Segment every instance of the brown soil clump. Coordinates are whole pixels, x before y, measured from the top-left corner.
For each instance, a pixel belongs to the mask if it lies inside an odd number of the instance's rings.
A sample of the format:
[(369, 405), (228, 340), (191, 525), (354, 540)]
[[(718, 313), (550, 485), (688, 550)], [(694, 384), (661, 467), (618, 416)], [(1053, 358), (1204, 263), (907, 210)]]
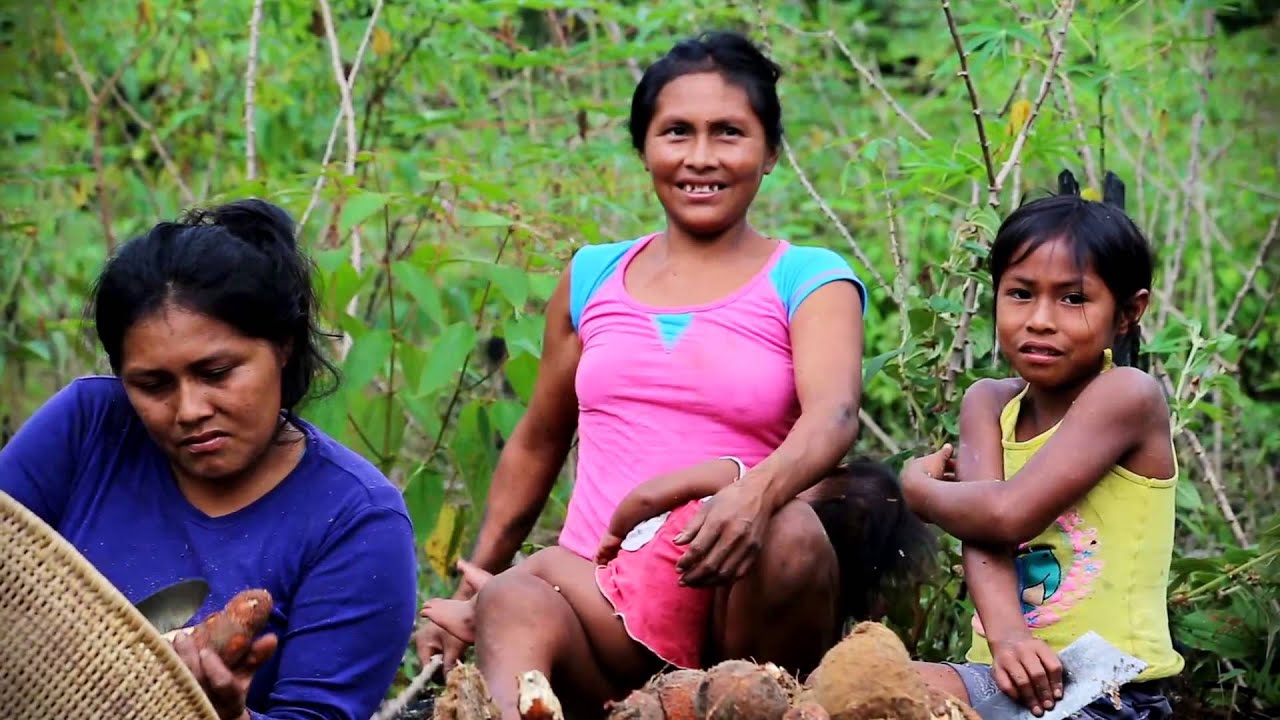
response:
[(826, 653), (819, 666), (810, 677), (807, 684), (813, 691), (814, 698), (827, 710), (833, 720), (876, 720), (886, 718), (901, 720), (931, 720), (925, 684), (912, 668), (909, 656), (899, 637), (880, 623), (864, 622), (858, 624), (848, 636)]
[(790, 707), (783, 716), (782, 720), (830, 720), (830, 715), (821, 705), (813, 701), (798, 701)]

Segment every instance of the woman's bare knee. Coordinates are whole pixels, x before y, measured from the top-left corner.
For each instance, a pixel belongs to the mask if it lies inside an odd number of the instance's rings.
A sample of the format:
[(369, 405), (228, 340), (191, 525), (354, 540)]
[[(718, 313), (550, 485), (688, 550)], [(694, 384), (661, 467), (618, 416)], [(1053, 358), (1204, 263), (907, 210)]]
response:
[(712, 634), (716, 659), (747, 657), (770, 660), (791, 670), (806, 672), (816, 665), (822, 654), (838, 638), (838, 565), (836, 555), (816, 514), (807, 503), (793, 501), (776, 514), (771, 522), (765, 546), (748, 574), (730, 586), (719, 590), (713, 621)]

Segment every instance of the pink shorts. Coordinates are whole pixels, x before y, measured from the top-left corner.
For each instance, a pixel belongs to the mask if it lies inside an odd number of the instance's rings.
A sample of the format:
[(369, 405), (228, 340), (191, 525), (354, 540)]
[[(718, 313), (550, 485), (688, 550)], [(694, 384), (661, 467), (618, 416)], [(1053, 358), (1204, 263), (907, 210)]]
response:
[(640, 524), (627, 536), (617, 557), (607, 564), (596, 568), (596, 584), (622, 620), (628, 635), (667, 663), (682, 669), (701, 668), (701, 656), (709, 622), (714, 589), (706, 587), (697, 588), (680, 585), (676, 563), (688, 547), (675, 545), (673, 540), (698, 511), (702, 501), (693, 501), (674, 510)]

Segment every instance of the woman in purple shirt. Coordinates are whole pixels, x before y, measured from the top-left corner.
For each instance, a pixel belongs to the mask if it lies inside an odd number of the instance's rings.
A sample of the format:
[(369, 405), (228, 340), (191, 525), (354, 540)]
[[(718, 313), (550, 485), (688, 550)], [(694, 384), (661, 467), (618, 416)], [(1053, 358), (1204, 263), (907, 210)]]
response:
[(186, 635), (176, 637), (174, 647), (206, 691), (223, 720), (301, 720), (345, 718), (367, 720), (385, 695), (407, 646), (414, 618), (416, 570), (411, 525), (400, 493), (376, 468), (294, 414), (295, 405), (309, 395), (316, 377), (334, 372), (320, 351), (309, 263), (296, 246), (292, 221), (284, 211), (266, 202), (246, 199), (157, 226), (125, 245), (108, 261), (94, 289), (95, 329), (114, 375), (76, 379), (39, 409), (0, 452), (0, 490), (15, 497), (66, 537), (133, 603), (182, 578), (203, 577), (212, 588), (193, 625), (245, 588), (266, 588), (276, 602), (267, 627), (250, 655), (262, 661), (227, 668), (212, 652), (196, 652)]

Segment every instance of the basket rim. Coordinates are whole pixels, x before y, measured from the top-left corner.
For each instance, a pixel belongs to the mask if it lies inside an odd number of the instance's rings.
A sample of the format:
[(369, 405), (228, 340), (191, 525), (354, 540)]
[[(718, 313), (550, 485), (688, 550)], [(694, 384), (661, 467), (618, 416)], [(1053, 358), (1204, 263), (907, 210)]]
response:
[(85, 584), (101, 601), (106, 610), (122, 619), (159, 661), (174, 689), (189, 697), (202, 714), (197, 720), (218, 720), (218, 715), (207, 695), (170, 643), (121, 592), (66, 539), (41, 518), (6, 492), (0, 489), (0, 515), (16, 518), (23, 527), (38, 539), (48, 544), (57, 565), (63, 571)]

